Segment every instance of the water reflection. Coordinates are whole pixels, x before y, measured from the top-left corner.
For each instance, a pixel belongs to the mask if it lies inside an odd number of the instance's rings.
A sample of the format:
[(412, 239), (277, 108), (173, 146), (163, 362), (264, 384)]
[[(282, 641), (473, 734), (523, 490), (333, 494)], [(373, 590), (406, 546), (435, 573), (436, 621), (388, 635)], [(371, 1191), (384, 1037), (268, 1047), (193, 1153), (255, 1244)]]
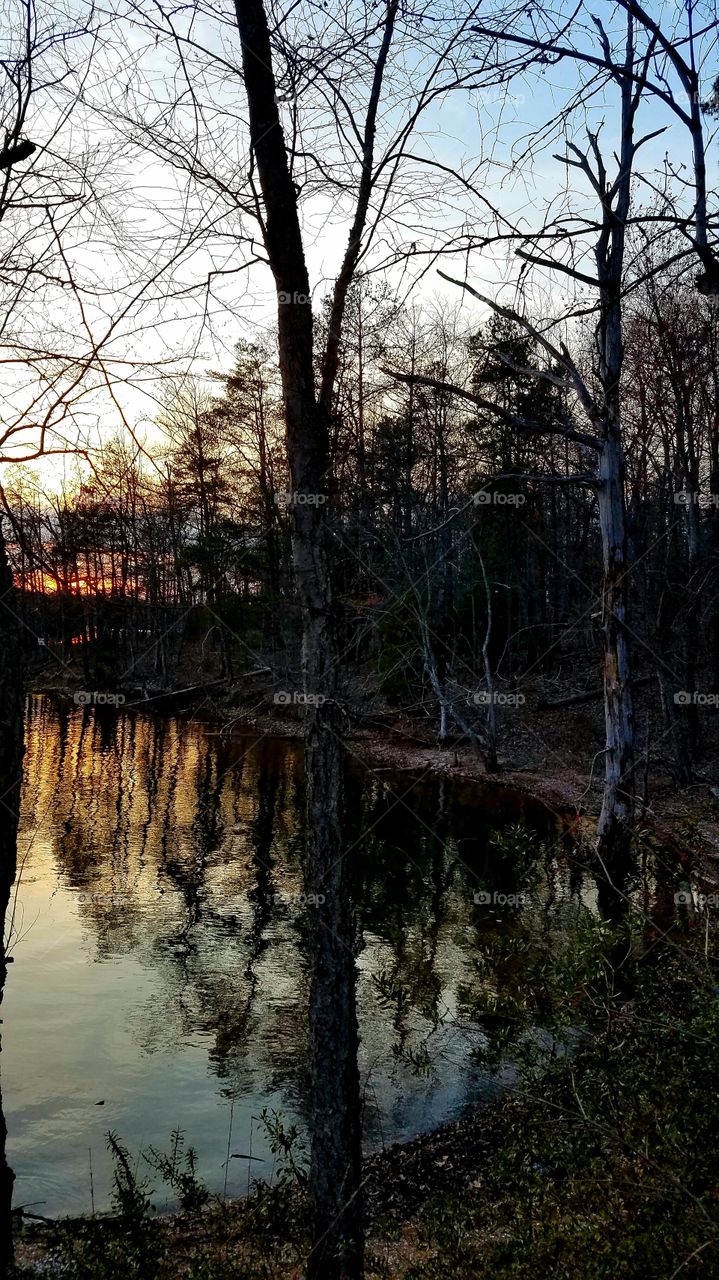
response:
[[(6, 1001), (6, 1019), (13, 1029), (3, 1065), (17, 1203), (42, 1202), (46, 1214), (88, 1209), (91, 1150), (97, 1206), (105, 1203), (109, 1188), (103, 1136), (112, 1126), (130, 1147), (164, 1146), (178, 1124), (198, 1149), (201, 1173), (215, 1190), (222, 1188), (231, 1104), (234, 1152), (254, 1154), (253, 1174), (272, 1176), (272, 1159), (257, 1119), (262, 1106), (276, 1107), (305, 1127), (308, 905), (302, 902), (302, 759), (297, 745), (258, 737), (225, 737), (212, 726), (111, 711), (61, 707), (44, 698), (32, 698), (28, 718), (15, 974)], [(557, 854), (531, 871), (532, 888), (526, 909), (485, 915), (472, 901), (475, 889), (516, 893), (529, 879), (489, 836), (494, 829), (522, 821), (552, 841), (557, 835), (547, 811), (508, 793), (471, 790), (406, 775), (390, 780), (354, 763), (347, 788), (347, 830), (358, 910), (360, 1053), (367, 1145), (407, 1137), (457, 1113), (468, 1100), (497, 1087), (472, 1061), (484, 1030), (471, 1022), (465, 993), (477, 979), (475, 957), (478, 931), (495, 928), (546, 944), (583, 899), (593, 901), (593, 887)], [(247, 1185), (247, 1162), (231, 1160), (227, 1192), (238, 1195)], [(397, 1057), (397, 1049), (421, 1066), (427, 1058), (442, 1068), (426, 1076)]]

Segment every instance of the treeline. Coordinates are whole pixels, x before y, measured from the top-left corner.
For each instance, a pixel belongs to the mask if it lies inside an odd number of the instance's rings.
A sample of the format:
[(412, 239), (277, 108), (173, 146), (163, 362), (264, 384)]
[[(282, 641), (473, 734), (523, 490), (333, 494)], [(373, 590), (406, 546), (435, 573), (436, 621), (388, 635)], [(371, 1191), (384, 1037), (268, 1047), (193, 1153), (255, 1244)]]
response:
[[(600, 534), (594, 481), (580, 445), (566, 439), (566, 424), (582, 421), (564, 382), (526, 329), (499, 315), (468, 332), (461, 312), (439, 304), (425, 310), (398, 308), (386, 291), (361, 280), (352, 290), (332, 417), (332, 474), (327, 497), (346, 698), (432, 717), (442, 738), (456, 732), (496, 753), (496, 714), (509, 697), (560, 700), (599, 692), (601, 679)], [(81, 661), (88, 681), (135, 680), (164, 687), (199, 671), (229, 678), (266, 665), (279, 685), (300, 676), (300, 625), (291, 560), (291, 490), (286, 457), (277, 358), (271, 342), (241, 343), (229, 377), (171, 383), (151, 442), (142, 447), (125, 436), (108, 442), (78, 485), (49, 493), (29, 469), (18, 468), (5, 490), (14, 536), (11, 553), (26, 623), (59, 661)], [(630, 599), (636, 680), (650, 684), (659, 717), (662, 748), (686, 782), (701, 751), (702, 708), (719, 688), (719, 309), (666, 272), (627, 297), (623, 380)], [(594, 357), (591, 339), (575, 335), (591, 385)], [(406, 385), (386, 375), (388, 362), (414, 376)], [(441, 385), (464, 386), (476, 399), (464, 402)]]

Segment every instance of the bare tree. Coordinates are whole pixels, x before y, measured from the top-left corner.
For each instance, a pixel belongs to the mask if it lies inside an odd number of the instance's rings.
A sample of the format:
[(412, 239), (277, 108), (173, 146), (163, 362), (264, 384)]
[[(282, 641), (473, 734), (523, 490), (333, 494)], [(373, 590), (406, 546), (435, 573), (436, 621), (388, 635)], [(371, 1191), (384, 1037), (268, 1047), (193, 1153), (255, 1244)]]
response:
[[(600, 33), (601, 56), (585, 54), (571, 43), (547, 36), (522, 35), (503, 28), (479, 28), (483, 36), (521, 48), (514, 70), (526, 70), (526, 56), (560, 60), (574, 58), (600, 70), (601, 86), (612, 81), (621, 100), (614, 174), (610, 175), (597, 130), (588, 129), (584, 149), (568, 135), (563, 162), (568, 172), (583, 175), (600, 209), (596, 221), (586, 215), (549, 218), (534, 235), (512, 228), (505, 235), (526, 267), (558, 273), (597, 294), (595, 385), (584, 376), (564, 341), (553, 341), (514, 309), (502, 307), (461, 280), (454, 282), (497, 312), (523, 325), (547, 352), (589, 424), (589, 431), (578, 431), (572, 423), (539, 424), (514, 419), (518, 431), (562, 434), (597, 460), (589, 473), (578, 478), (597, 493), (603, 552), (602, 613), (604, 637), (604, 689), (606, 732), (604, 796), (597, 834), (605, 853), (625, 847), (634, 807), (634, 718), (631, 685), (627, 542), (621, 404), (621, 381), (624, 353), (622, 329), (627, 266), (627, 237), (630, 225), (648, 215), (632, 210), (632, 186), (638, 150), (664, 131), (660, 128), (636, 137), (636, 119), (648, 95), (667, 96), (651, 78), (658, 45), (669, 58), (668, 41), (641, 10), (638, 15), (646, 31), (641, 48), (636, 49), (634, 0), (628, 0), (623, 57), (615, 56), (601, 20), (593, 19)], [(692, 215), (696, 226), (691, 248), (700, 254), (706, 273), (698, 285), (704, 293), (710, 288), (706, 277), (713, 251), (708, 244), (701, 126), (696, 108), (685, 116), (693, 131), (697, 196)], [(594, 273), (583, 268), (582, 257), (593, 231)], [(679, 76), (698, 103), (696, 74), (688, 79), (684, 65)], [(681, 221), (675, 211), (665, 215), (671, 230)], [(487, 408), (482, 399), (455, 387), (456, 392)], [(572, 111), (568, 108), (559, 122), (568, 124)], [(416, 379), (437, 386), (436, 380)]]
[[(460, 60), (472, 8), (444, 23), (431, 54), (425, 81), (412, 91), (410, 106), (380, 156), (376, 156), (378, 128), (391, 50), (397, 38), (398, 0), (388, 0), (377, 14), (350, 12), (326, 48), (312, 20), (306, 30), (281, 21), (270, 26), (262, 0), (237, 0), (236, 12), (249, 114), (252, 153), (259, 189), (249, 188), (278, 297), (278, 336), (291, 490), (294, 565), (303, 612), (303, 678), (311, 702), (307, 730), (307, 887), (320, 903), (313, 911), (312, 989), (310, 1007), (312, 1079), (312, 1150), (310, 1180), (315, 1240), (308, 1267), (311, 1277), (358, 1276), (363, 1272), (360, 1180), (361, 1124), (356, 1054), (354, 933), (341, 831), (342, 756), (337, 698), (338, 653), (327, 517), (330, 500), (330, 428), (349, 291), (360, 263), (387, 212), (397, 175), (421, 113), (455, 86), (475, 80), (476, 72)], [(317, 386), (310, 284), (300, 210), (302, 187), (329, 190), (350, 208), (348, 241), (331, 294), (325, 339), (317, 360)], [(304, 96), (320, 105), (319, 160), (302, 121), (301, 108)], [(281, 99), (290, 103), (284, 128), (277, 102)], [(414, 30), (419, 32), (425, 14), (414, 16)]]
[(361, 1146), (353, 930), (346, 866), (342, 846), (341, 817), (343, 764), (336, 697), (338, 659), (325, 506), (328, 495), (330, 405), (337, 372), (340, 334), (348, 293), (361, 248), (372, 187), (376, 117), (398, 4), (393, 0), (388, 5), (368, 103), (356, 210), (345, 258), (335, 286), (327, 345), (323, 356), (319, 395), (314, 382), (313, 319), (296, 191), (276, 101), (277, 93), (267, 18), (261, 0), (238, 0), (236, 8), (250, 118), (250, 133), (264, 205), (263, 236), (278, 293), (279, 347), (293, 503), (294, 560), (304, 617), (303, 669), (306, 692), (312, 697), (306, 752), (307, 794), (307, 875), (309, 892), (322, 904), (313, 912), (312, 987), (310, 1002), (312, 1141), (310, 1188), (312, 1197), (314, 1245), (307, 1272), (314, 1277), (359, 1277), (363, 1272), (361, 1197)]
[[(32, 459), (71, 448), (63, 425), (85, 392), (84, 377), (91, 361), (69, 346), (63, 351), (48, 333), (45, 311), (60, 300), (62, 308), (75, 280), (70, 261), (72, 239), (94, 199), (92, 188), (93, 168), (86, 154), (62, 155), (56, 150), (69, 140), (68, 122), (79, 97), (82, 75), (72, 63), (74, 48), (92, 49), (94, 19), (91, 4), (79, 4), (75, 13), (40, 13), (31, 1), (10, 0), (3, 15), (7, 27), (0, 67), (0, 361), (4, 370), (3, 423), (0, 433), (0, 463)], [(23, 633), (2, 525), (0, 521), (0, 921), (4, 922), (16, 871), (17, 830), (23, 753)], [(0, 1125), (0, 1273), (5, 1274), (13, 1259), (11, 1206), (13, 1175), (5, 1159), (4, 1120)], [(6, 954), (4, 937), (0, 957), (0, 989), (5, 977)]]

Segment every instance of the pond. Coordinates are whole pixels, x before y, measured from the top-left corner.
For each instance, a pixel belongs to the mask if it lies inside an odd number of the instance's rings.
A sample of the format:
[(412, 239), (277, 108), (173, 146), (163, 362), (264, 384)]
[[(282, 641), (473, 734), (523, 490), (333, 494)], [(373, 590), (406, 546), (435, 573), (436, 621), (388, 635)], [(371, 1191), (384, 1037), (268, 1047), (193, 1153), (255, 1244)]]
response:
[[(29, 699), (18, 882), (10, 931), (12, 956), (3, 1006), (3, 1094), (8, 1131), (8, 1159), (16, 1174), (15, 1203), (49, 1216), (107, 1208), (112, 1178), (105, 1136), (113, 1129), (134, 1154), (150, 1145), (168, 1151), (172, 1129), (181, 1128), (198, 1153), (199, 1172), (213, 1191), (242, 1195), (251, 1177), (273, 1177), (273, 1160), (259, 1113), (269, 1107), (306, 1132), (307, 902), (302, 898), (302, 752), (297, 743), (245, 733), (222, 734), (217, 725), (135, 712), (63, 706), (46, 696)], [(597, 895), (593, 881), (573, 864), (550, 812), (506, 789), (459, 785), (414, 774), (377, 772), (350, 756), (347, 784), (347, 855), (352, 861), (358, 916), (358, 994), (365, 1143), (368, 1151), (428, 1130), (503, 1087), (512, 1065), (491, 1076), (476, 1060), (486, 1034), (466, 995), (483, 977), (476, 964), (477, 939), (489, 931), (546, 948)], [(503, 832), (516, 840), (518, 823), (526, 829), (530, 857), (516, 862), (503, 847)]]

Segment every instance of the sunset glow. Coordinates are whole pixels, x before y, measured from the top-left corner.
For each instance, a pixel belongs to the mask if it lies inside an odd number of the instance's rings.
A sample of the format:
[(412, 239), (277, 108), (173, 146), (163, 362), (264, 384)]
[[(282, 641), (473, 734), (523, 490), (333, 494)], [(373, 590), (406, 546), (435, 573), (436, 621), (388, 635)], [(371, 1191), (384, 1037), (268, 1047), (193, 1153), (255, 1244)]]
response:
[(63, 593), (75, 596), (108, 596), (112, 590), (112, 580), (106, 577), (94, 579), (81, 575), (71, 577), (63, 582), (50, 574), (43, 572), (35, 572), (24, 575), (16, 573), (14, 577), (15, 586), (21, 591), (51, 595)]

